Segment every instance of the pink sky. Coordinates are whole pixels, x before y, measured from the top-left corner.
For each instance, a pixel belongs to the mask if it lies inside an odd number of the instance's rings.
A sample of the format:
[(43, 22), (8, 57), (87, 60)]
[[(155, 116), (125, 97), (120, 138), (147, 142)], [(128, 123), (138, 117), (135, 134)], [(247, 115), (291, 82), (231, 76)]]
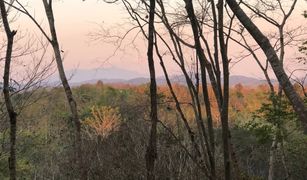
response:
[[(91, 41), (89, 34), (96, 32), (99, 27), (98, 24), (102, 24), (107, 27), (113, 27), (116, 32), (121, 30), (121, 26), (116, 25), (127, 21), (128, 16), (121, 6), (117, 5), (111, 5), (98, 0), (89, 0), (85, 1), (79, 0), (58, 0), (53, 3), (53, 7), (56, 21), (56, 25), (60, 43), (62, 48), (65, 52), (65, 65), (66, 69), (72, 69), (76, 68), (87, 69), (101, 67), (107, 67), (114, 66), (139, 72), (146, 75), (148, 71), (146, 57), (146, 44), (140, 40), (138, 46), (139, 52), (135, 51), (135, 47), (127, 48), (125, 53), (121, 51), (106, 62), (106, 59), (112, 55), (115, 48), (113, 45), (100, 41)], [(232, 74), (262, 77), (258, 67), (252, 60), (245, 60), (233, 67), (231, 71)], [(46, 21), (44, 12), (42, 2), (38, 0), (29, 0), (21, 2), (28, 2), (29, 10), (36, 18), (45, 28), (49, 32), (46, 25)], [(20, 17), (14, 25), (20, 31), (28, 31), (34, 33), (39, 37), (40, 35), (33, 24), (27, 18), (22, 15)], [(299, 0), (298, 8), (295, 15), (291, 19), (289, 26), (295, 26), (298, 24), (306, 24), (307, 20), (303, 20), (301, 15), (303, 7), (307, 7), (305, 2)], [(173, 70), (173, 74), (177, 74), (176, 68), (170, 65), (170, 69)], [(288, 57), (292, 56), (294, 50), (289, 50)], [(162, 71), (158, 69), (158, 75), (162, 75)], [(260, 27), (261, 29), (265, 29), (265, 27)]]

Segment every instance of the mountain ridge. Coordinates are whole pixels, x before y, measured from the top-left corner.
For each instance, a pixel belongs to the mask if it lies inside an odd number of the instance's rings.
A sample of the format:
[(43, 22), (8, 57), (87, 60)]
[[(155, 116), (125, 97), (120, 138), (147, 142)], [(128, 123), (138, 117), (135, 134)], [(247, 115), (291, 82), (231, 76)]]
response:
[[(68, 70), (66, 73), (72, 86), (79, 86), (83, 84), (94, 84), (98, 82), (96, 81), (101, 81), (106, 84), (117, 84), (138, 85), (145, 84), (150, 82), (150, 79), (143, 74), (136, 72), (116, 67), (107, 67), (109, 68), (88, 69), (84, 69)], [(232, 86), (240, 83), (244, 85), (255, 86), (266, 83), (266, 80), (242, 75), (231, 75), (230, 78), (230, 86)], [(186, 85), (185, 79), (183, 75), (171, 75), (170, 80), (175, 83)], [(166, 80), (163, 76), (159, 76), (156, 80), (158, 85), (166, 84)], [(50, 82), (55, 83), (53, 82), (59, 81), (58, 75), (55, 75), (50, 78)], [(273, 79), (271, 82), (276, 83), (277, 81)]]

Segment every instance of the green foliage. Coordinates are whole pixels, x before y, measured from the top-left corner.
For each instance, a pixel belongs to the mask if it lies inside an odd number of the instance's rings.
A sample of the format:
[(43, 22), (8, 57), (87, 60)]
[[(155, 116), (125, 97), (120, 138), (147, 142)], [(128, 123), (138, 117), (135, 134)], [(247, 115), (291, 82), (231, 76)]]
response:
[(276, 95), (272, 95), (271, 94), (269, 103), (263, 103), (260, 109), (255, 112), (253, 116), (255, 118), (263, 119), (274, 125), (279, 126), (279, 127), (286, 122), (296, 120), (296, 116), (292, 109), (290, 104), (288, 100), (284, 97), (281, 97), (281, 98)]
[(295, 133), (289, 137), (288, 143), (285, 144), (285, 149), (287, 153), (287, 160), (286, 158), (289, 168), (290, 166), (290, 171), (292, 175), (292, 179), (302, 179), (302, 180), (307, 177), (307, 170), (306, 172), (307, 166), (307, 158), (306, 154), (307, 150), (307, 136), (297, 132)]
[(273, 139), (274, 135), (276, 132), (277, 131), (275, 126), (268, 122), (264, 121), (260, 119), (253, 119), (255, 120), (245, 122), (242, 126), (242, 127), (248, 131), (253, 133), (257, 138), (258, 142), (262, 144), (269, 142), (271, 142)]
[(263, 103), (261, 107), (253, 114), (253, 121), (247, 122), (245, 127), (249, 130), (253, 132), (258, 137), (260, 142), (272, 141), (275, 135), (277, 139), (283, 138), (280, 136), (285, 136), (287, 133), (287, 126), (296, 122), (297, 118), (291, 107), (290, 103), (288, 101), (285, 97), (280, 97), (276, 95), (271, 95), (269, 103)]
[[(45, 155), (41, 148), (43, 147), (46, 142), (42, 133), (34, 133), (27, 130), (23, 130), (18, 132), (17, 137), (18, 135), (17, 146), (17, 174), (20, 179), (32, 179), (35, 169), (35, 165), (40, 162)], [(0, 133), (0, 137), (3, 143), (1, 147), (5, 147), (1, 150), (0, 161), (0, 179), (8, 179), (9, 177), (8, 167), (7, 163), (9, 155), (9, 133)]]

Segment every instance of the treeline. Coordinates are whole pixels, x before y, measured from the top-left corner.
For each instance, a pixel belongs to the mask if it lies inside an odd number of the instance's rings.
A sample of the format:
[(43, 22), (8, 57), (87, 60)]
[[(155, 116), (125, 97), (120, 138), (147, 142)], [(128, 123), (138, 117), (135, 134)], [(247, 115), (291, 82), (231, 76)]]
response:
[[(149, 135), (150, 119), (149, 115), (150, 106), (149, 85), (134, 86), (117, 86), (113, 87), (100, 82), (95, 85), (82, 85), (73, 89), (78, 104), (80, 108), (79, 112), (82, 125), (82, 130), (84, 166), (88, 169), (87, 175), (89, 179), (146, 179), (145, 152)], [(74, 152), (74, 128), (72, 120), (67, 112), (69, 108), (63, 98), (64, 93), (61, 88), (46, 88), (34, 93), (32, 97), (39, 97), (35, 104), (25, 108), (20, 116), (19, 127), (17, 133), (17, 176), (21, 179), (78, 179), (78, 166), (74, 164), (76, 156)], [(235, 155), (243, 177), (250, 179), (265, 179), (268, 173), (270, 150), (276, 128), (270, 119), (266, 119), (267, 114), (262, 109), (270, 111), (272, 107), (268, 99), (269, 93), (269, 87), (265, 85), (254, 87), (246, 87), (239, 84), (230, 89), (230, 124), (232, 135), (232, 141)], [(158, 154), (156, 175), (157, 179), (202, 179), (204, 174), (191, 159), (188, 135), (180, 119), (170, 92), (166, 86), (160, 86), (158, 90), (158, 101), (159, 107), (158, 111), (161, 119), (157, 130), (158, 140)], [(297, 128), (295, 117), (288, 116), (283, 119), (282, 129), (283, 143), (278, 145), (275, 166), (277, 167), (275, 177), (282, 178), (288, 173), (295, 179), (304, 179), (307, 175), (305, 171), (307, 160), (304, 155), (307, 149), (306, 138)], [(6, 179), (10, 176), (7, 166), (7, 159), (9, 155), (9, 140), (8, 121), (1, 121), (1, 144), (0, 179)], [(188, 121), (191, 125), (192, 132), (198, 128), (194, 121), (194, 116), (187, 87), (180, 85), (174, 85), (174, 91), (178, 94), (179, 100)], [(216, 152), (217, 172), (223, 172), (222, 163), (222, 148), (220, 122), (215, 120), (214, 124), (216, 136)], [(288, 102), (282, 113), (294, 114)], [(218, 115), (216, 107), (212, 107), (214, 117)]]

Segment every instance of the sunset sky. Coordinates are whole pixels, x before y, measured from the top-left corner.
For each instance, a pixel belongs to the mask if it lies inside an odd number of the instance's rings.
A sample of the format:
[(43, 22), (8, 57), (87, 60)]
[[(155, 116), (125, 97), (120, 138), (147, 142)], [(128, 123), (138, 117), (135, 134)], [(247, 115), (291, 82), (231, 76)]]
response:
[[(134, 71), (144, 75), (148, 74), (146, 55), (146, 43), (141, 40), (137, 41), (137, 47), (128, 46), (124, 51), (119, 51), (113, 57), (112, 55), (116, 47), (109, 43), (104, 42), (100, 40), (93, 40), (90, 34), (94, 34), (99, 30), (99, 26), (108, 27), (114, 27), (111, 31), (120, 32), (123, 30), (122, 24), (128, 21), (128, 16), (125, 11), (120, 5), (108, 4), (98, 0), (89, 0), (85, 1), (79, 0), (58, 0), (53, 3), (53, 8), (55, 16), (57, 31), (61, 47), (65, 52), (65, 65), (66, 69), (74, 69), (78, 68), (83, 69), (99, 68), (100, 67), (104, 68), (113, 66)], [(231, 74), (253, 76), (261, 78), (262, 76), (258, 67), (252, 60), (245, 60), (235, 65), (231, 70)], [(26, 5), (29, 10), (48, 32), (47, 21), (44, 14), (42, 1), (37, 0), (20, 1)], [(13, 28), (17, 29), (21, 32), (26, 32), (31, 34), (35, 34), (38, 39), (41, 35), (31, 21), (20, 13), (18, 20), (13, 24)], [(289, 25), (294, 27), (300, 24), (307, 24), (301, 15), (306, 3), (300, 0), (294, 15), (290, 21)], [(294, 50), (288, 50), (287, 58), (293, 57)], [(158, 75), (162, 75), (162, 72), (157, 63), (158, 71)], [(170, 65), (170, 69), (173, 69), (173, 75), (178, 71)], [(264, 31), (268, 27), (259, 27)], [(138, 53), (135, 49), (139, 49)], [(108, 59), (111, 55), (112, 57)]]

